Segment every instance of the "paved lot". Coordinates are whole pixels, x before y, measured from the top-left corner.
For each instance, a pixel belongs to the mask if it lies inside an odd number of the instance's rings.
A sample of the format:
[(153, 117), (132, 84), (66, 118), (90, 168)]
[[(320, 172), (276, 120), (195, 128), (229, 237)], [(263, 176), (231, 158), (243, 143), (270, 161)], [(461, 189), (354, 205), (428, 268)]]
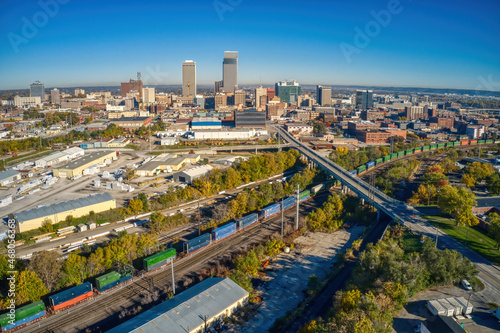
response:
[[(468, 300), (470, 293), (460, 287), (453, 286), (434, 289), (417, 294), (394, 319), (393, 329), (398, 333), (413, 333), (413, 328), (421, 321), (432, 316), (425, 306), (425, 301), (429, 300), (453, 297), (463, 297)], [(500, 300), (491, 299), (487, 286), (483, 291), (473, 293), (470, 298), (470, 302), (473, 306), (472, 319), (461, 318), (456, 321), (464, 324), (464, 329), (469, 332), (480, 333), (491, 333), (500, 331), (500, 323), (491, 316), (488, 302), (495, 302), (498, 304)]]
[(313, 233), (297, 238), (296, 242), (297, 248), (289, 254), (283, 253), (269, 265), (267, 275), (268, 281), (259, 288), (263, 295), (263, 302), (254, 317), (242, 325), (239, 331), (250, 333), (254, 332), (258, 333), (265, 332), (271, 327), (275, 320), (285, 315), (287, 311), (295, 309), (300, 301), (304, 298), (304, 291), (307, 287), (310, 275), (315, 274), (321, 279), (330, 271), (334, 264), (337, 252), (342, 251), (351, 246), (352, 242), (360, 237), (364, 227), (353, 227), (349, 231), (341, 230), (331, 234), (321, 233)]

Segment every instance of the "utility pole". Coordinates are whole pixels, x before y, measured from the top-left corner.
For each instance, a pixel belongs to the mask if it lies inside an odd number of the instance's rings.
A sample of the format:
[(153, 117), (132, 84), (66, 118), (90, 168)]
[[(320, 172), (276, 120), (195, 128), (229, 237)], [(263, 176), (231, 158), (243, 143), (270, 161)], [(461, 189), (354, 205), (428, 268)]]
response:
[(175, 287), (174, 272), (174, 261), (172, 257), (171, 262), (172, 278), (172, 283), (173, 293), (175, 296)]
[(282, 197), (281, 204), (281, 240), (283, 240), (283, 236), (284, 230), (283, 232), (284, 220), (284, 210), (283, 199)]
[(298, 183), (297, 188), (297, 193), (296, 214), (296, 230), (300, 229), (299, 228), (299, 194), (300, 186)]

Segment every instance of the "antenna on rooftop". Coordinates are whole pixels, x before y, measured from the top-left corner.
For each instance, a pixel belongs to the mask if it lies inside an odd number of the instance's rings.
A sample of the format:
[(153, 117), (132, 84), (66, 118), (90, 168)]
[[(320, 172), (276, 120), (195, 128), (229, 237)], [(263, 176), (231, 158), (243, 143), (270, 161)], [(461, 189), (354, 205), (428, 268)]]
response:
[(140, 81), (141, 81), (142, 77), (142, 73), (141, 72), (137, 72), (137, 80)]

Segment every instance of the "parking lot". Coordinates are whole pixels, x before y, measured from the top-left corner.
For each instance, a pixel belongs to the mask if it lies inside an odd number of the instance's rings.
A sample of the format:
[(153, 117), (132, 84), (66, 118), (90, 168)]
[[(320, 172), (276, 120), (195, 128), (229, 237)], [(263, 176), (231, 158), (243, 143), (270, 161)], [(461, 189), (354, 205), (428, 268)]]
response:
[(479, 292), (468, 292), (461, 286), (451, 286), (449, 287), (435, 288), (425, 292), (420, 293), (413, 297), (405, 307), (394, 319), (393, 327), (395, 332), (400, 333), (413, 333), (416, 325), (420, 322), (432, 316), (426, 305), (426, 300), (432, 300), (453, 297), (463, 297), (469, 299), (474, 308), (470, 319), (463, 317), (456, 320), (459, 324), (463, 323), (463, 327), (467, 332), (482, 333), (491, 333), (500, 331), (500, 322), (491, 315), (490, 310), (489, 303), (500, 303), (499, 300), (490, 299), (487, 288)]

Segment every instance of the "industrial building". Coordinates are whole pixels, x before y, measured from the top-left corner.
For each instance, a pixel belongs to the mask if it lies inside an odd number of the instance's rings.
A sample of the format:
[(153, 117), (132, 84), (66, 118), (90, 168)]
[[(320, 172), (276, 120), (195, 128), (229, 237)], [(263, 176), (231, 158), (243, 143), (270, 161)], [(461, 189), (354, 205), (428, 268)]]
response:
[(57, 223), (66, 219), (66, 217), (70, 215), (76, 218), (87, 215), (92, 211), (97, 213), (116, 208), (116, 200), (108, 193), (97, 194), (92, 194), (86, 197), (50, 205), (35, 208), (15, 213), (9, 215), (9, 219), (14, 219), (16, 222), (16, 232), (19, 233), (39, 228), (43, 225), (44, 221), (48, 219), (53, 223)]
[(296, 122), (294, 123), (289, 123), (285, 124), (285, 129), (286, 129), (288, 133), (303, 135), (312, 134), (314, 129), (313, 126), (300, 122)]
[(238, 156), (228, 156), (217, 160), (212, 163), (216, 164), (223, 165), (233, 166), (237, 164), (241, 161), (247, 161), (248, 159), (248, 157)]
[(194, 140), (246, 140), (256, 136), (266, 135), (269, 133), (265, 130), (258, 130), (253, 129), (249, 130), (224, 131), (209, 130), (201, 131), (193, 131)]
[(212, 166), (208, 165), (201, 165), (203, 166), (198, 166), (194, 168), (176, 173), (174, 176), (174, 180), (178, 182), (182, 182), (190, 184), (192, 184), (195, 179), (202, 177), (208, 174), (213, 168)]
[(150, 125), (152, 121), (151, 117), (122, 117), (120, 118), (111, 120), (111, 123), (116, 125), (117, 126), (127, 130), (135, 130), (140, 128), (141, 127)]
[(78, 147), (73, 147), (62, 151), (53, 153), (47, 156), (41, 158), (35, 161), (35, 166), (40, 168), (44, 168), (48, 167), (71, 160), (84, 156), (85, 153), (83, 149)]
[(161, 154), (155, 158), (143, 164), (136, 169), (136, 174), (139, 176), (153, 176), (157, 175), (162, 171), (172, 172), (173, 171), (178, 171), (187, 164), (193, 164), (197, 163), (200, 159), (200, 155), (196, 154), (187, 154), (183, 155), (171, 154)]
[(194, 130), (206, 130), (213, 129), (211, 130), (221, 129), (222, 127), (222, 122), (220, 119), (216, 118), (196, 118), (191, 121), (191, 129)]
[(116, 158), (116, 152), (112, 151), (101, 151), (99, 152), (95, 152), (74, 161), (72, 161), (58, 168), (53, 168), (53, 176), (63, 178), (71, 178), (75, 176), (84, 174), (84, 170), (103, 163), (110, 164), (112, 160)]
[(235, 127), (261, 128), (266, 128), (266, 115), (264, 112), (250, 111), (235, 111)]
[(21, 173), (17, 171), (12, 169), (8, 169), (8, 170), (0, 172), (0, 186), (6, 186), (16, 181), (21, 179)]
[(246, 305), (248, 299), (249, 293), (229, 278), (209, 278), (166, 301), (112, 329), (107, 333), (140, 333), (144, 332), (153, 333), (167, 332), (172, 333), (184, 333), (188, 332), (193, 333), (201, 332), (217, 323), (218, 321), (230, 316), (236, 311)]

